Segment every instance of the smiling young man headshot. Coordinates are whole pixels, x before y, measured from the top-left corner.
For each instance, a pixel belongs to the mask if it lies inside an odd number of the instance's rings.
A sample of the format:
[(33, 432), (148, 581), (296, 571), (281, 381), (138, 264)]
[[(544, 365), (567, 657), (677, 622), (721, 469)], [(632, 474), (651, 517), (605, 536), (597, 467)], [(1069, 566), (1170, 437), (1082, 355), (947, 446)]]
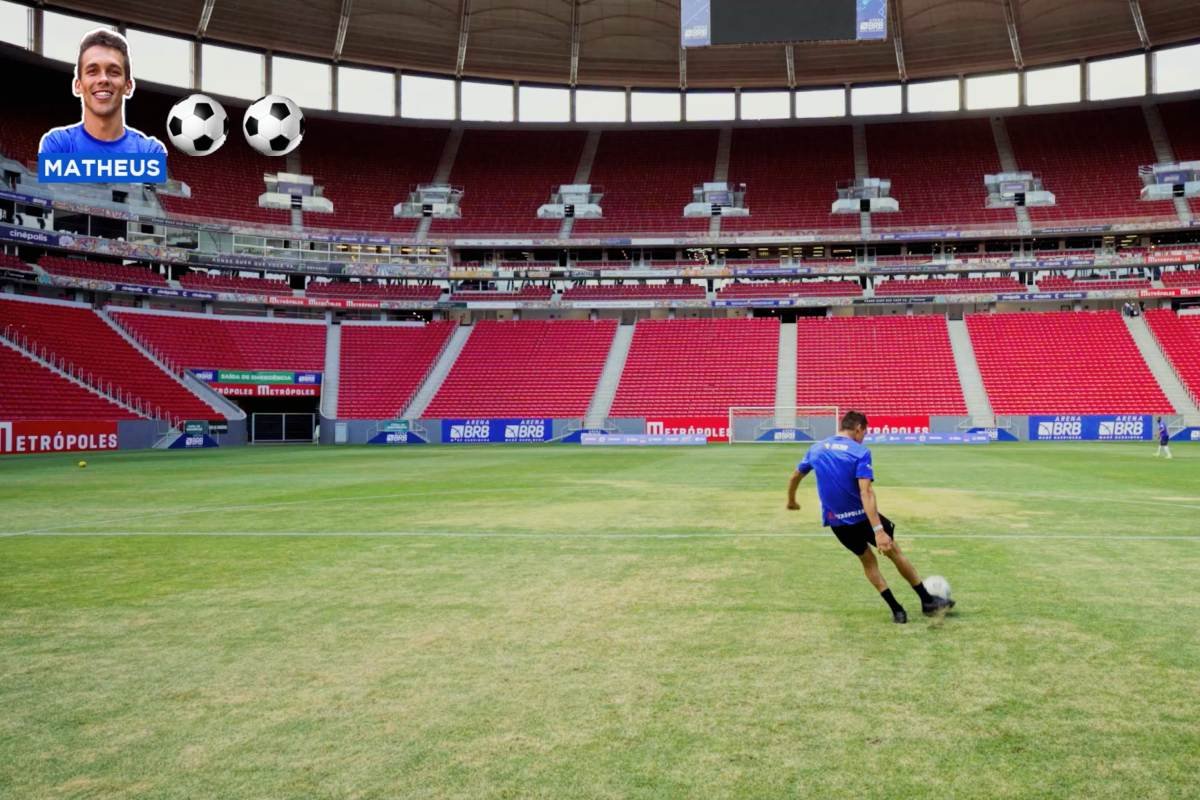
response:
[(125, 125), (124, 103), (133, 93), (135, 86), (131, 71), (128, 45), (124, 37), (108, 29), (97, 29), (89, 32), (81, 39), (73, 84), (73, 93), (81, 98), (82, 116), (80, 123), (51, 129), (41, 139), (39, 153), (54, 154), (82, 152), (116, 154), (166, 154), (166, 148), (160, 140)]

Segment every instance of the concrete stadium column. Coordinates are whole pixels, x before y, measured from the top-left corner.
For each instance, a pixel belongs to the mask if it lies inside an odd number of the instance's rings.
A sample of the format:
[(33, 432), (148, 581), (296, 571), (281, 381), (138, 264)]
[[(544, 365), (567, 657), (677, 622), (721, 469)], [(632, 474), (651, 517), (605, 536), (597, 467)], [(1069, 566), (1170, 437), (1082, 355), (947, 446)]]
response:
[(44, 47), (44, 10), (40, 7), (32, 8), (32, 24), (31, 29), (28, 33), (30, 49), (37, 54), (42, 55)]
[(625, 89), (625, 122), (628, 123), (632, 121), (632, 88), (627, 86)]
[(397, 69), (394, 73), (394, 80), (395, 110), (394, 117), (402, 117), (402, 94), (401, 87), (403, 74), (403, 70)]
[(1081, 102), (1087, 102), (1089, 85), (1087, 63), (1087, 59), (1080, 59), (1080, 98)]
[(273, 51), (268, 50), (264, 55), (263, 62), (263, 74), (265, 94), (271, 94), (273, 91)]
[(338, 75), (340, 67), (338, 63), (334, 62), (331, 66), (329, 73), (330, 79), (330, 102), (331, 100), (330, 110), (336, 112), (338, 109), (338, 102), (339, 98), (338, 93)]
[(577, 116), (576, 87), (572, 86), (569, 90), (569, 121), (574, 124), (577, 120)]
[(454, 121), (460, 121), (462, 116), (462, 80), (455, 80), (454, 105)]
[(735, 121), (740, 121), (742, 118), (741, 114), (742, 94), (742, 89), (739, 87), (735, 89), (734, 96), (735, 101), (734, 118)]
[(513, 81), (512, 104), (512, 117), (514, 123), (519, 122), (519, 101), (520, 81)]
[(200, 91), (203, 65), (202, 50), (202, 44), (199, 40), (195, 40), (191, 43), (192, 49), (192, 64), (191, 85), (192, 91)]

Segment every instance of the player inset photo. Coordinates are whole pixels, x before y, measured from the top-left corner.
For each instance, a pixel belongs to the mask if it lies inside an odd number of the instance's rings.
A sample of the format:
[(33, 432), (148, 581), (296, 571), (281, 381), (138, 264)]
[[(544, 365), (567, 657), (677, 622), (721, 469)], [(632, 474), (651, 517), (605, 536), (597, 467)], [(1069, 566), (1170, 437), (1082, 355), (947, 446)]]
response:
[(132, 97), (135, 87), (128, 44), (123, 36), (108, 29), (100, 28), (86, 33), (80, 42), (73, 83), (73, 94), (81, 99), (81, 121), (75, 124), (54, 128), (42, 136), (39, 146), (39, 154), (87, 153), (120, 154), (166, 154), (166, 148), (160, 140), (125, 125), (125, 101)]

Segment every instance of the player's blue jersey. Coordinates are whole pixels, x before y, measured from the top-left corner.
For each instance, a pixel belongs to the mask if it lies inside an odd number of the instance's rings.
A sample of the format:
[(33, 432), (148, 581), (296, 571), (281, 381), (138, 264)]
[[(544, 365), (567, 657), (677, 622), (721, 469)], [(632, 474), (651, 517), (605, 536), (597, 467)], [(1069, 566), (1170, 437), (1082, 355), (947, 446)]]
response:
[(134, 128), (127, 126), (121, 138), (113, 141), (104, 141), (91, 136), (81, 122), (73, 125), (56, 128), (49, 131), (42, 137), (39, 147), (39, 153), (55, 154), (74, 153), (100, 153), (108, 155), (127, 154), (166, 154), (165, 146), (157, 138), (146, 135)]
[(825, 526), (851, 525), (867, 520), (858, 485), (858, 478), (874, 479), (871, 451), (851, 438), (838, 435), (812, 445), (797, 468), (803, 475), (815, 470), (818, 494), (822, 507), (822, 521)]
[(1160, 420), (1158, 424), (1158, 431), (1160, 444), (1165, 445), (1169, 442), (1169, 435), (1167, 427), (1164, 422)]

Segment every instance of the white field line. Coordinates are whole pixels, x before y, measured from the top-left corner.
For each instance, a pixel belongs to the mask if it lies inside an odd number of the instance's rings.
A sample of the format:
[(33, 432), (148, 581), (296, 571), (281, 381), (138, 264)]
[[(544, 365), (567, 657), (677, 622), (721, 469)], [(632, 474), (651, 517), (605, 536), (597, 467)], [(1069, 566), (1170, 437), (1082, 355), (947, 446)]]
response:
[[(833, 539), (832, 533), (797, 532), (789, 533), (751, 531), (737, 532), (583, 533), (533, 533), (490, 531), (342, 531), (317, 532), (309, 531), (169, 531), (152, 532), (122, 531), (79, 532), (34, 532), (1, 533), (0, 537), (262, 537), (342, 537), (507, 539), (552, 540), (579, 539), (615, 540), (628, 539), (668, 540), (681, 539), (731, 539), (752, 538), (775, 539)], [(926, 539), (947, 540), (998, 540), (1129, 541), (1200, 541), (1200, 535), (1076, 534), (966, 533), (917, 533), (902, 536), (900, 542), (912, 542)]]

